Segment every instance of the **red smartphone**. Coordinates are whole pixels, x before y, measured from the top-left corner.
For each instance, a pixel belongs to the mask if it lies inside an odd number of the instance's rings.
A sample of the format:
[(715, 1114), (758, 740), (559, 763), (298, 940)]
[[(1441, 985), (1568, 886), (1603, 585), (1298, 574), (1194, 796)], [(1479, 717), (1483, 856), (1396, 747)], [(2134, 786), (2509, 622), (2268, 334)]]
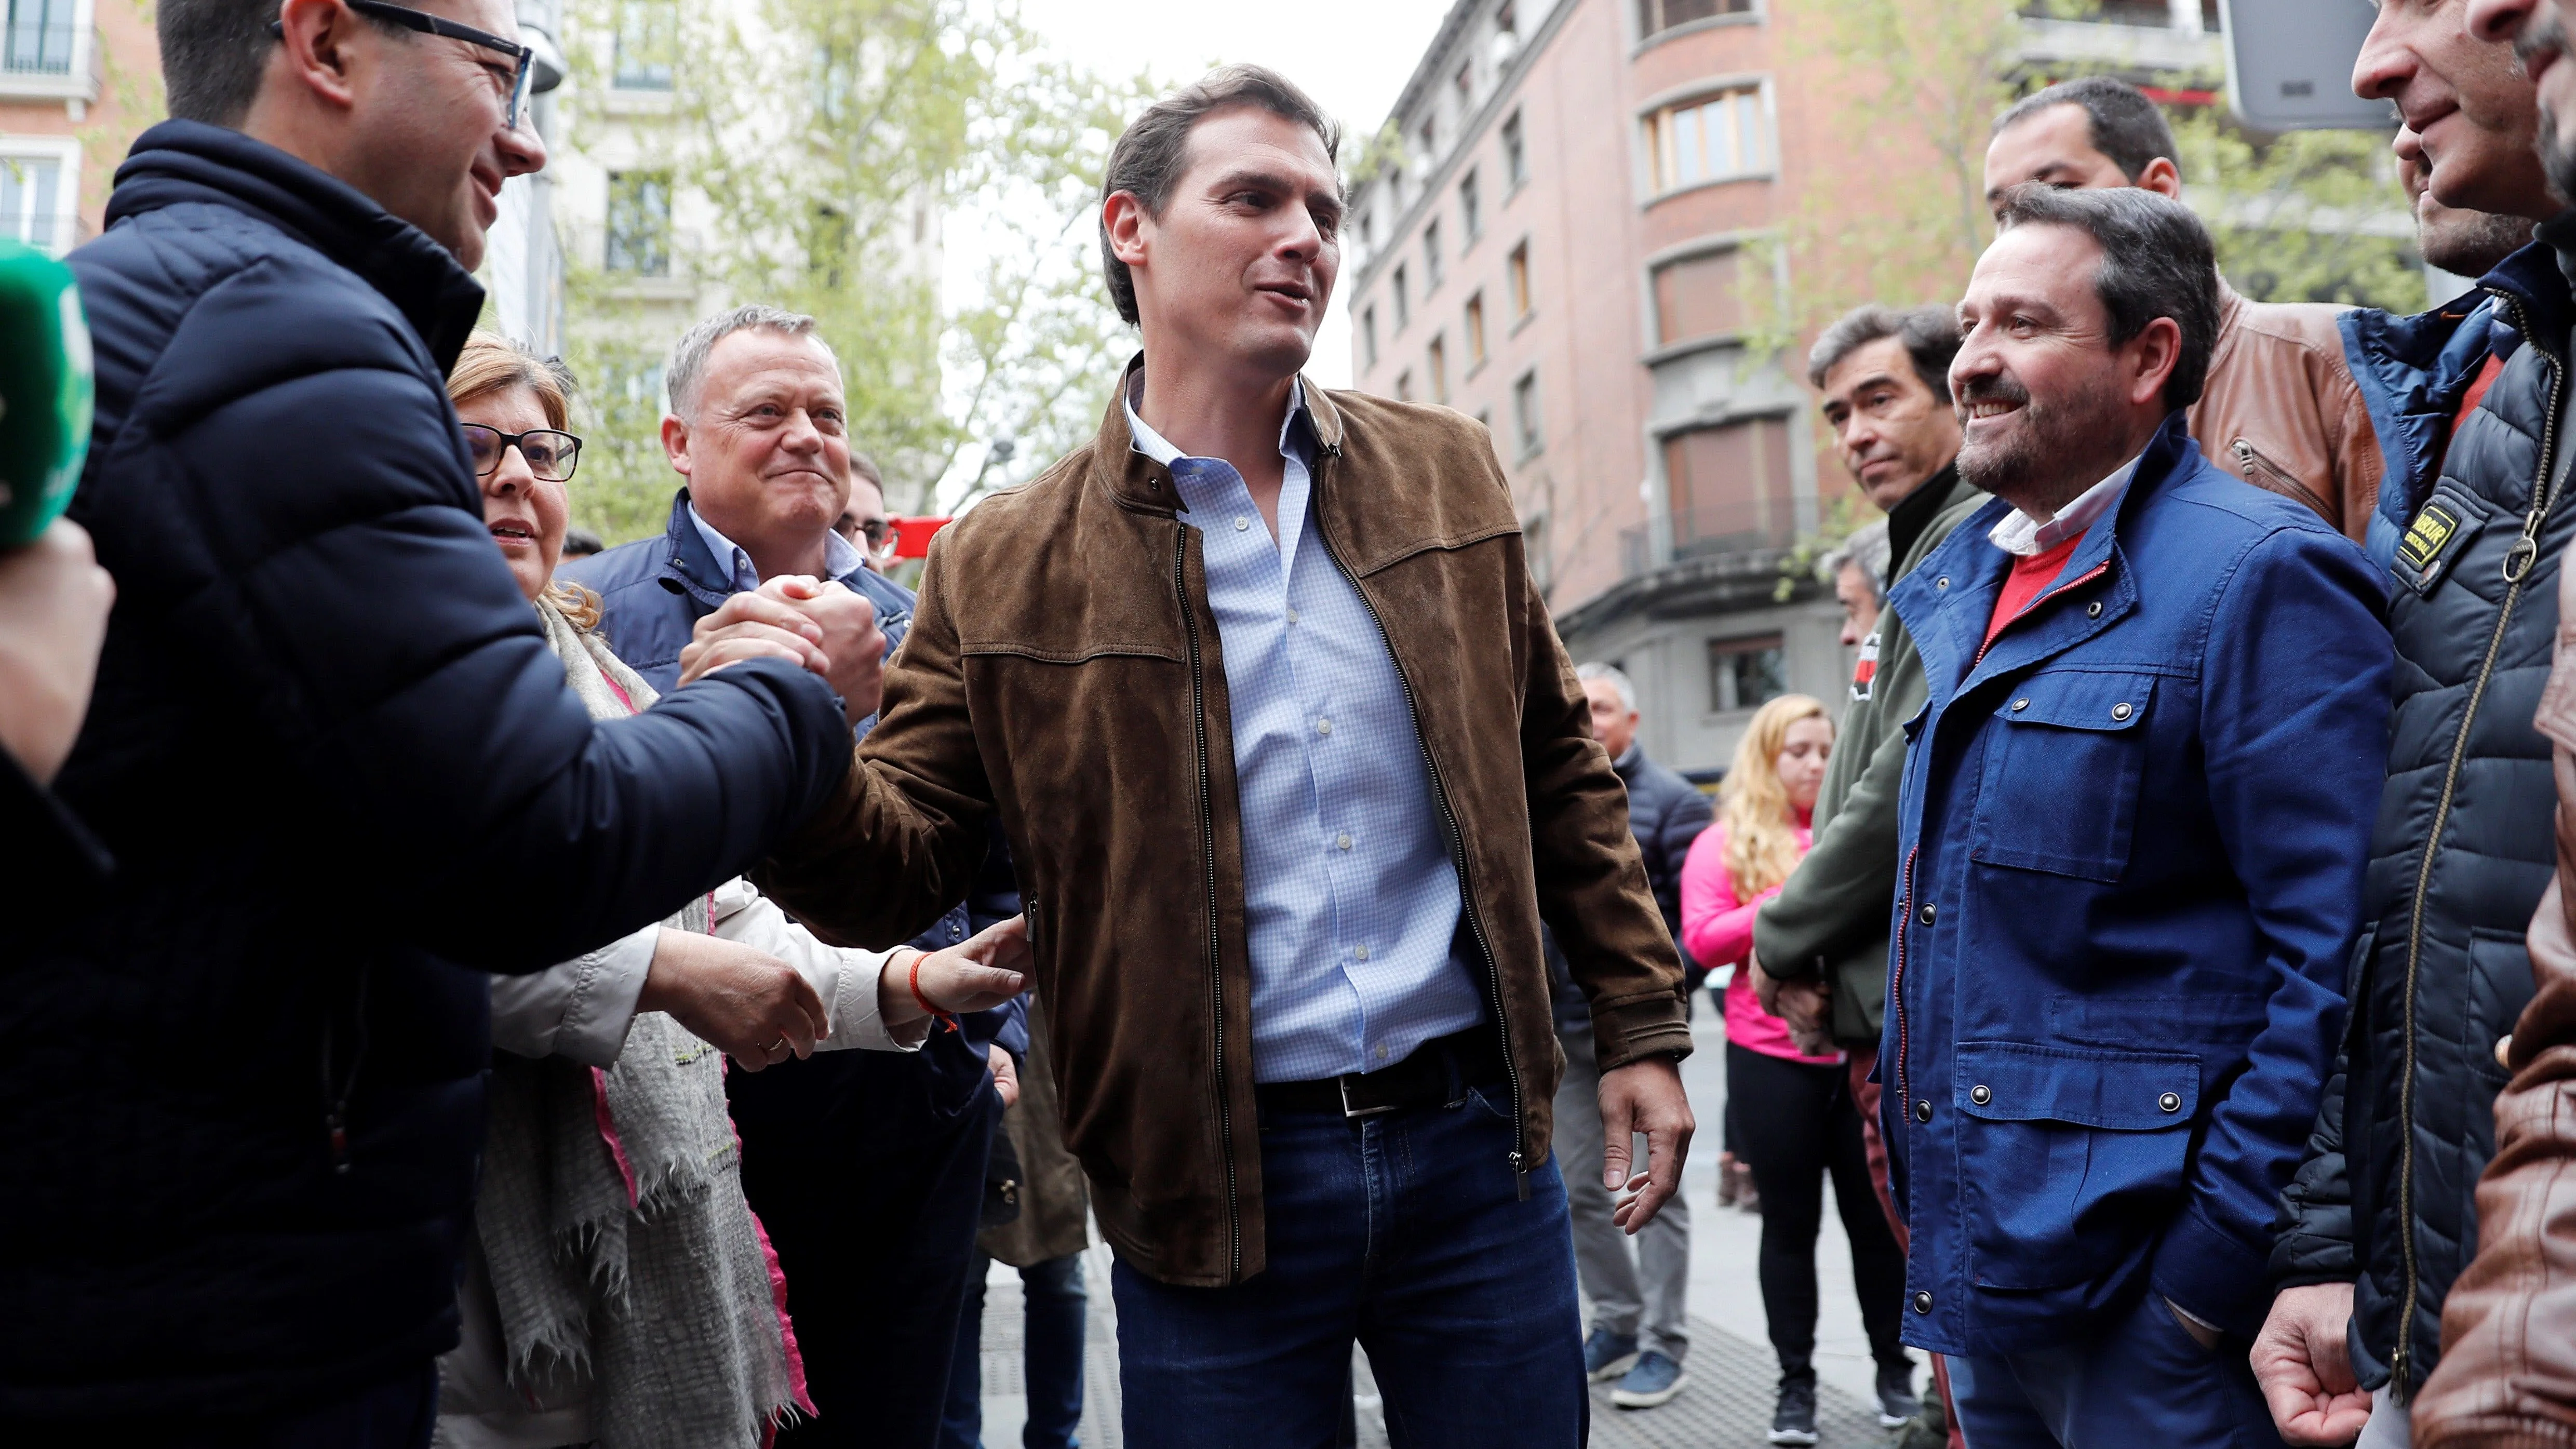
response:
[(891, 519), (896, 532), (894, 556), (899, 559), (917, 559), (925, 557), (932, 537), (954, 520), (949, 517), (898, 518)]

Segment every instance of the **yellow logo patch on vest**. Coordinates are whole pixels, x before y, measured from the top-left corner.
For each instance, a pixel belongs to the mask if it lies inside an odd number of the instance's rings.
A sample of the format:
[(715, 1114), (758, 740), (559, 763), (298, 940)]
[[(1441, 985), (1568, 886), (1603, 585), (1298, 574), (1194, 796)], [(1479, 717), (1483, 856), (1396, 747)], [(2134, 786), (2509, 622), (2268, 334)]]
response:
[(2428, 568), (2458, 535), (2460, 518), (2438, 501), (2426, 504), (2409, 524), (2400, 542), (2398, 551), (2400, 559), (2409, 567), (2420, 572)]

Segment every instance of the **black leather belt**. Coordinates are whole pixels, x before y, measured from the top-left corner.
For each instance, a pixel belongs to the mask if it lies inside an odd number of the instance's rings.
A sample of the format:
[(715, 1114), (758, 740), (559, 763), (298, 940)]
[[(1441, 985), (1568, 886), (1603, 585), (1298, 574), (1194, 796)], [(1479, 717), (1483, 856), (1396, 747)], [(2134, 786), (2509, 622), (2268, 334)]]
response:
[(1400, 1062), (1375, 1072), (1346, 1074), (1333, 1078), (1258, 1084), (1255, 1096), (1264, 1113), (1328, 1113), (1356, 1119), (1418, 1107), (1439, 1106), (1460, 1099), (1467, 1088), (1501, 1082), (1508, 1075), (1499, 1031), (1490, 1026), (1481, 1026), (1424, 1043)]

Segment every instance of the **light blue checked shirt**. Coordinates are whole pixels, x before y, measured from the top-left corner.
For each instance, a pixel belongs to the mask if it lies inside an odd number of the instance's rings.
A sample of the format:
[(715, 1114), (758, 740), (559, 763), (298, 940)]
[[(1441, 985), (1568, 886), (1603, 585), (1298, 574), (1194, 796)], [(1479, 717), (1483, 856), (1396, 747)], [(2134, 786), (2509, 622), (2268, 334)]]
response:
[(1484, 1022), (1483, 994), (1463, 948), (1460, 886), (1449, 855), (1404, 683), (1366, 602), (1328, 554), (1310, 516), (1310, 432), (1301, 389), (1293, 393), (1279, 442), (1284, 469), (1275, 544), (1237, 470), (1224, 460), (1186, 457), (1137, 417), (1138, 375), (1126, 403), (1136, 450), (1167, 466), (1203, 549), (1210, 607), (1216, 615), (1229, 693), (1246, 878), (1255, 1081), (1308, 1080), (1390, 1067), (1425, 1042)]
[[(696, 509), (693, 500), (688, 506), (690, 520), (716, 559), (730, 571), (735, 592), (755, 592), (763, 581), (747, 552), (709, 524)], [(864, 566), (864, 560), (856, 548), (836, 530), (826, 530), (825, 567), (828, 579), (843, 579)]]

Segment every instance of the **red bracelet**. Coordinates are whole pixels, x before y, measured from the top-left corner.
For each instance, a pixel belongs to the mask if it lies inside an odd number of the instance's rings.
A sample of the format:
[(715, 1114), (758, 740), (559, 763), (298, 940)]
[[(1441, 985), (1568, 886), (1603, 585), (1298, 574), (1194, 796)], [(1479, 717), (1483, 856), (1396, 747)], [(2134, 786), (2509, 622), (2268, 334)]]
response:
[(959, 1030), (955, 1015), (938, 1007), (922, 991), (919, 984), (919, 970), (928, 953), (918, 951), (909, 969), (909, 987), (916, 1004), (931, 1017), (941, 1022), (951, 1031)]

